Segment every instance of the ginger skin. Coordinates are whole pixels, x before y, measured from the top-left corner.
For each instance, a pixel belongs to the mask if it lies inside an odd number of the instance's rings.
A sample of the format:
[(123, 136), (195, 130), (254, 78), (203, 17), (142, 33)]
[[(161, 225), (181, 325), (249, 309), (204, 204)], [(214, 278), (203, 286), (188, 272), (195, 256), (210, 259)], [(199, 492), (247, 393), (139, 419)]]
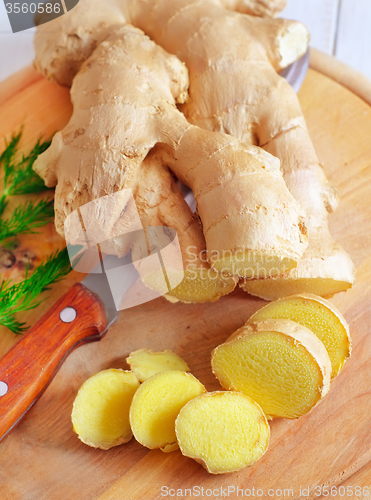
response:
[[(142, 259), (148, 256), (148, 248), (146, 242), (136, 241), (132, 249), (132, 257), (138, 271), (144, 283), (149, 287), (163, 293), (166, 298), (172, 302), (180, 301), (193, 303), (198, 302), (214, 301), (234, 290), (237, 280), (233, 277), (225, 276), (211, 269), (205, 257), (205, 240), (198, 217), (191, 212), (180, 191), (172, 174), (163, 162), (160, 155), (154, 150), (145, 159), (140, 168), (140, 183), (136, 186), (135, 201), (143, 227), (159, 226), (172, 228), (177, 233), (183, 262), (180, 270), (174, 266), (166, 267), (167, 276), (170, 282), (184, 269), (184, 277), (180, 284), (170, 290), (161, 288), (157, 276), (146, 269)], [(164, 242), (162, 247), (166, 246), (170, 242)], [(160, 271), (160, 279), (164, 273)], [(151, 248), (152, 254), (155, 249)]]
[(251, 15), (263, 17), (275, 17), (285, 8), (287, 4), (287, 0), (220, 0), (220, 4), (225, 8), (229, 10)]

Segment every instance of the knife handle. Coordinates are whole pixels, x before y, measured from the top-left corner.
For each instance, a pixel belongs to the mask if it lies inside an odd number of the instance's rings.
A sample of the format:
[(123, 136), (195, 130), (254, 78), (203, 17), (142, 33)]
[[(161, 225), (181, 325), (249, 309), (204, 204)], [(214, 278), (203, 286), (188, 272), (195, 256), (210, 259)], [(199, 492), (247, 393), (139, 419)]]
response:
[(41, 395), (69, 353), (76, 347), (84, 343), (100, 339), (107, 326), (107, 321), (104, 308), (98, 297), (81, 284), (75, 284), (27, 333), (0, 361), (0, 442), (21, 419)]

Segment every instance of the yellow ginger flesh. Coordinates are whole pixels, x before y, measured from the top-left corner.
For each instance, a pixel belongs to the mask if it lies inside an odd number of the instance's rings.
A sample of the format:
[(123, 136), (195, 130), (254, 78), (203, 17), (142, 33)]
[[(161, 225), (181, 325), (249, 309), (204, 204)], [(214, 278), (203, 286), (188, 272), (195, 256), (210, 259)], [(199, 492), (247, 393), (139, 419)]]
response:
[(225, 275), (217, 272), (212, 269), (190, 269), (184, 271), (184, 280), (169, 293), (164, 296), (169, 300), (173, 302), (180, 301), (186, 303), (203, 303), (208, 301), (213, 302), (217, 300), (223, 296), (228, 294), (234, 290), (237, 281), (234, 277)]
[(206, 391), (205, 387), (191, 374), (181, 371), (167, 371), (169, 372), (158, 373), (144, 382), (140, 387), (134, 396), (130, 410), (130, 422), (133, 434), (136, 440), (143, 445), (151, 449), (160, 448), (165, 452), (174, 450), (178, 448), (175, 432), (175, 421), (182, 407), (190, 400)]
[(328, 353), (332, 367), (331, 378), (334, 378), (341, 370), (346, 360), (350, 356), (351, 346), (351, 342), (348, 325), (339, 311), (330, 303), (321, 298), (307, 294), (284, 298), (271, 303), (257, 311), (248, 321), (253, 322), (269, 319), (290, 319), (310, 329), (323, 343)]
[(287, 418), (297, 418), (309, 412), (329, 390), (331, 366), (328, 355), (323, 345), (308, 329), (288, 320), (271, 320), (245, 326), (239, 330), (225, 343), (214, 349), (212, 357), (212, 365), (213, 371), (224, 389), (237, 390), (249, 396), (260, 405), (268, 418), (282, 417)]
[(329, 298), (342, 291), (345, 291), (352, 286), (350, 281), (335, 280), (332, 278), (295, 278), (283, 277), (283, 278), (264, 280), (247, 280), (241, 283), (240, 287), (250, 294), (261, 298), (265, 300), (276, 300), (279, 298), (298, 293), (308, 293), (323, 296), (321, 297)]
[(230, 273), (239, 277), (260, 279), (276, 277), (293, 268), (296, 267), (297, 262), (293, 259), (289, 257), (282, 257), (275, 255), (271, 255), (256, 251), (237, 251), (237, 252), (228, 256), (220, 258), (211, 263), (214, 269), (222, 273)]
[[(221, 274), (209, 268), (196, 268), (192, 269), (185, 269), (182, 280), (179, 285), (173, 288), (167, 294), (164, 285), (163, 271), (154, 272), (142, 278), (146, 286), (163, 294), (171, 302), (198, 303), (213, 302), (233, 291), (236, 285), (237, 278)], [(166, 273), (169, 283), (180, 281), (176, 271), (166, 269)]]
[(237, 471), (252, 464), (262, 457), (268, 447), (270, 431), (268, 423), (260, 406), (242, 393), (217, 391), (219, 392), (207, 393), (193, 399), (183, 407), (176, 420), (176, 433), (181, 453), (199, 462), (211, 473), (216, 474)]
[(137, 378), (132, 372), (115, 369), (108, 369), (100, 372), (91, 377), (82, 385), (75, 399), (71, 417), (74, 430), (82, 442), (90, 446), (106, 450), (112, 447), (128, 442), (133, 437), (129, 421), (129, 412), (132, 399), (140, 384)]
[(134, 374), (136, 375), (140, 382), (143, 382), (154, 375), (161, 372), (178, 370), (181, 371), (188, 372), (189, 368), (186, 362), (181, 358), (170, 350), (166, 350), (161, 352), (155, 352), (145, 349), (141, 349), (131, 353), (130, 355), (126, 360)]

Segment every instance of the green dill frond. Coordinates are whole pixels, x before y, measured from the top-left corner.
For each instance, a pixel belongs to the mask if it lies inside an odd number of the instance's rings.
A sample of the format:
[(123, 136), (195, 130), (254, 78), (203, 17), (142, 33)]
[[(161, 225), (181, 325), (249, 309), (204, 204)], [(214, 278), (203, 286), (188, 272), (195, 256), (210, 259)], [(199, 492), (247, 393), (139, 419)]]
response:
[(0, 156), (0, 166), (4, 171), (4, 186), (3, 193), (0, 197), (0, 242), (23, 233), (35, 233), (35, 229), (43, 226), (52, 220), (54, 214), (52, 201), (46, 200), (28, 202), (16, 208), (8, 220), (3, 220), (2, 217), (8, 204), (7, 197), (13, 195), (22, 195), (41, 192), (47, 189), (43, 181), (33, 170), (33, 165), (37, 157), (49, 147), (50, 141), (43, 142), (39, 139), (28, 156), (23, 155), (19, 160), (18, 149), (23, 131), (22, 127), (17, 134), (13, 134), (11, 140), (7, 143), (4, 151)]
[(39, 305), (44, 299), (37, 298), (41, 292), (48, 290), (51, 284), (61, 281), (70, 273), (71, 269), (70, 261), (67, 248), (56, 252), (48, 257), (45, 262), (41, 264), (35, 269), (30, 277), (28, 277), (28, 270), (26, 270), (26, 279), (19, 283), (12, 284), (11, 280), (3, 281), (0, 285), (0, 324), (4, 325), (17, 334), (22, 334), (29, 328), (25, 323), (18, 320), (16, 315), (21, 312), (33, 309)]
[(9, 174), (11, 170), (10, 166), (14, 163), (15, 158), (18, 148), (19, 143), (23, 132), (23, 128), (21, 128), (18, 134), (15, 135), (13, 134), (10, 142), (8, 144), (6, 141), (6, 147), (4, 151), (0, 156), (0, 164), (4, 169), (4, 187), (6, 186)]
[[(18, 148), (22, 133), (22, 128), (18, 134), (14, 134), (0, 157), (0, 166), (4, 171), (4, 188), (3, 193), (0, 197), (0, 241), (4, 241), (3, 246), (13, 247), (17, 245), (16, 235), (35, 233), (35, 229), (44, 226), (54, 218), (53, 200), (48, 199), (29, 201), (16, 207), (8, 220), (3, 220), (2, 217), (8, 204), (7, 197), (13, 195), (22, 195), (41, 192), (47, 189), (42, 180), (32, 169), (34, 163), (37, 157), (49, 147), (50, 141), (41, 142), (39, 139), (31, 152), (19, 160)], [(14, 283), (10, 280), (2, 281), (0, 285), (0, 324), (5, 326), (18, 335), (28, 330), (28, 326), (17, 318), (18, 313), (36, 308), (44, 299), (39, 298), (40, 293), (49, 289), (50, 285), (63, 279), (71, 270), (70, 259), (66, 248), (51, 255), (29, 275), (29, 265), (26, 266), (25, 279), (19, 283)]]
[(47, 200), (33, 201), (29, 201), (24, 204), (17, 206), (8, 220), (0, 219), (0, 241), (22, 234), (34, 234), (36, 229), (44, 226), (52, 220), (54, 216), (53, 200)]
[[(39, 139), (33, 149), (27, 156), (23, 155), (21, 159), (17, 160), (18, 147), (23, 132), (22, 128), (19, 133), (13, 135), (9, 143), (6, 143), (6, 147), (0, 158), (0, 165), (4, 170), (4, 184), (3, 197), (14, 195), (20, 195), (38, 193), (48, 189), (41, 178), (33, 171), (33, 165), (38, 156), (44, 152), (51, 144), (50, 140), (43, 142)], [(1, 214), (1, 202), (0, 200), (0, 216)]]
[(8, 201), (6, 199), (6, 195), (3, 194), (0, 198), (0, 217), (2, 216), (8, 204)]

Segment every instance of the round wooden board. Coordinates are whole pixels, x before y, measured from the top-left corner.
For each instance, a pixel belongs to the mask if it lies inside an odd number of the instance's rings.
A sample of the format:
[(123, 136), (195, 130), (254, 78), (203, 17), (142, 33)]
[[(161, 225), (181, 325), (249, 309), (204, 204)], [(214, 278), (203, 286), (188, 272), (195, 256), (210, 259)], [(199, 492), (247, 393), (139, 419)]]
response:
[[(108, 451), (90, 449), (77, 439), (70, 422), (72, 402), (81, 383), (94, 372), (110, 367), (126, 367), (125, 358), (132, 350), (147, 347), (155, 350), (172, 349), (186, 360), (194, 374), (211, 390), (219, 388), (210, 368), (210, 351), (246, 321), (250, 314), (263, 305), (263, 301), (251, 297), (239, 290), (213, 304), (195, 305), (171, 304), (162, 298), (120, 313), (119, 318), (102, 341), (79, 348), (72, 353), (41, 398), (21, 423), (0, 445), (0, 480), (2, 500), (63, 500), (73, 498), (84, 500), (163, 499), (166, 487), (174, 489), (175, 496), (202, 497), (217, 498), (229, 494), (228, 498), (237, 498), (237, 487), (257, 496), (276, 498), (318, 498), (319, 486), (344, 484), (352, 489), (354, 498), (365, 498), (356, 494), (355, 486), (367, 486), (370, 475), (368, 465), (371, 459), (371, 398), (369, 392), (369, 371), (371, 367), (371, 309), (369, 302), (371, 287), (371, 141), (371, 106), (331, 78), (311, 68), (299, 96), (318, 155), (330, 182), (338, 188), (341, 196), (340, 207), (330, 220), (332, 233), (351, 255), (357, 266), (357, 284), (353, 289), (332, 299), (349, 321), (353, 340), (353, 355), (333, 383), (330, 393), (312, 413), (296, 421), (277, 419), (271, 423), (271, 445), (265, 456), (253, 466), (238, 473), (216, 476), (209, 475), (200, 465), (176, 452), (165, 454), (160, 451), (149, 451), (134, 441)], [(0, 84), (0, 137), (8, 135), (25, 122), (25, 149), (44, 131), (50, 133), (67, 122), (71, 109), (67, 91), (31, 75), (29, 70), (13, 81), (15, 94), (9, 91), (9, 84)], [(48, 300), (38, 309), (28, 314), (27, 321), (32, 323), (80, 276), (73, 274), (67, 281), (54, 287)], [(2, 328), (0, 348), (3, 352), (17, 340)], [(55, 236), (55, 247), (61, 245), (60, 239)], [(34, 250), (46, 253), (44, 245)], [(331, 498), (343, 498), (339, 492)]]

